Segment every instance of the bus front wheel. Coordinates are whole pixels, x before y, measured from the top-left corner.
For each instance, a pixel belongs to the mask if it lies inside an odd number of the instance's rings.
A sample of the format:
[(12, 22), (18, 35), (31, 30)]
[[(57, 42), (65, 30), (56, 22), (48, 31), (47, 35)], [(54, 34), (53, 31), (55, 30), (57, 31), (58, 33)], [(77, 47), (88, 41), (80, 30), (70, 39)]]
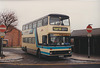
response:
[(38, 59), (39, 58), (41, 58), (41, 53), (39, 49), (37, 52)]

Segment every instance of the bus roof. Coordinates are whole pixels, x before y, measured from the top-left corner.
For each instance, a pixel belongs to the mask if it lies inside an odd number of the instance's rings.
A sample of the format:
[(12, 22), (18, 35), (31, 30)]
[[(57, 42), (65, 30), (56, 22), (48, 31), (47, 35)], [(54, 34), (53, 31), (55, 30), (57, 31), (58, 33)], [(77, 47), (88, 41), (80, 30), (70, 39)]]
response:
[(61, 17), (65, 17), (69, 18), (69, 16), (61, 14), (50, 14), (47, 16), (56, 16)]
[(23, 26), (33, 22), (46, 17), (49, 16), (53, 16), (57, 17), (55, 16), (60, 17), (69, 18), (69, 16), (61, 14), (49, 14), (47, 15), (42, 17), (35, 20), (23, 25)]

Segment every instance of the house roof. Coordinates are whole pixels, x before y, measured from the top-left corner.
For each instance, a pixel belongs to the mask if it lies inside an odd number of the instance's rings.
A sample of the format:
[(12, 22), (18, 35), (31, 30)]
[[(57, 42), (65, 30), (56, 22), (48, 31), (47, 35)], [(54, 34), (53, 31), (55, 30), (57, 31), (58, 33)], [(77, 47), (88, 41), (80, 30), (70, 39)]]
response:
[[(82, 29), (84, 30), (73, 30), (73, 33), (72, 31), (71, 36), (87, 36), (88, 32), (87, 33), (86, 29)], [(91, 31), (92, 36), (100, 36), (100, 28), (93, 28), (92, 33)]]
[[(14, 26), (10, 25), (9, 28), (15, 29), (21, 32), (23, 32)], [(8, 28), (8, 30), (9, 30), (9, 29)]]

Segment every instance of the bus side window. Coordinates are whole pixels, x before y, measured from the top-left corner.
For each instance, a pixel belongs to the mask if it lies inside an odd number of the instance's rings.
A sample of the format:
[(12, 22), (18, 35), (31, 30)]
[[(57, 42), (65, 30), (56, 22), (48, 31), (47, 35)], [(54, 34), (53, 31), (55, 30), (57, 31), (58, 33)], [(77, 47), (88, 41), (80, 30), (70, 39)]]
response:
[(35, 44), (35, 37), (32, 37), (31, 39), (31, 43), (34, 44)]
[(36, 28), (36, 22), (33, 23), (33, 28)]
[(26, 39), (27, 38), (23, 38), (23, 42), (25, 43)]
[(41, 27), (42, 25), (42, 20), (39, 20), (37, 26), (37, 27)]
[(29, 24), (29, 29), (32, 29), (32, 23)]
[(22, 30), (25, 30), (25, 24), (22, 28)]
[(29, 43), (31, 43), (31, 37), (29, 37)]
[(27, 43), (29, 43), (29, 36), (27, 39)]
[(27, 38), (25, 38), (25, 43), (27, 43)]
[(48, 25), (48, 18), (44, 18), (43, 21), (43, 26)]
[(29, 29), (29, 25), (26, 25), (26, 30)]
[(47, 45), (47, 37), (48, 36), (44, 35), (42, 37), (42, 43), (43, 45)]

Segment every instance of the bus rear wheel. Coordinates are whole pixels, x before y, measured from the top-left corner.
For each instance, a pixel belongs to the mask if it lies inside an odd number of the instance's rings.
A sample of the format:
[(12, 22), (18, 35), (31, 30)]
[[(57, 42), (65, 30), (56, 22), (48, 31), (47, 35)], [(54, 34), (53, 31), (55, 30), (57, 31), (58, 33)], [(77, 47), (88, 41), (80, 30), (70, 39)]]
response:
[(27, 47), (25, 45), (25, 52), (27, 52)]

